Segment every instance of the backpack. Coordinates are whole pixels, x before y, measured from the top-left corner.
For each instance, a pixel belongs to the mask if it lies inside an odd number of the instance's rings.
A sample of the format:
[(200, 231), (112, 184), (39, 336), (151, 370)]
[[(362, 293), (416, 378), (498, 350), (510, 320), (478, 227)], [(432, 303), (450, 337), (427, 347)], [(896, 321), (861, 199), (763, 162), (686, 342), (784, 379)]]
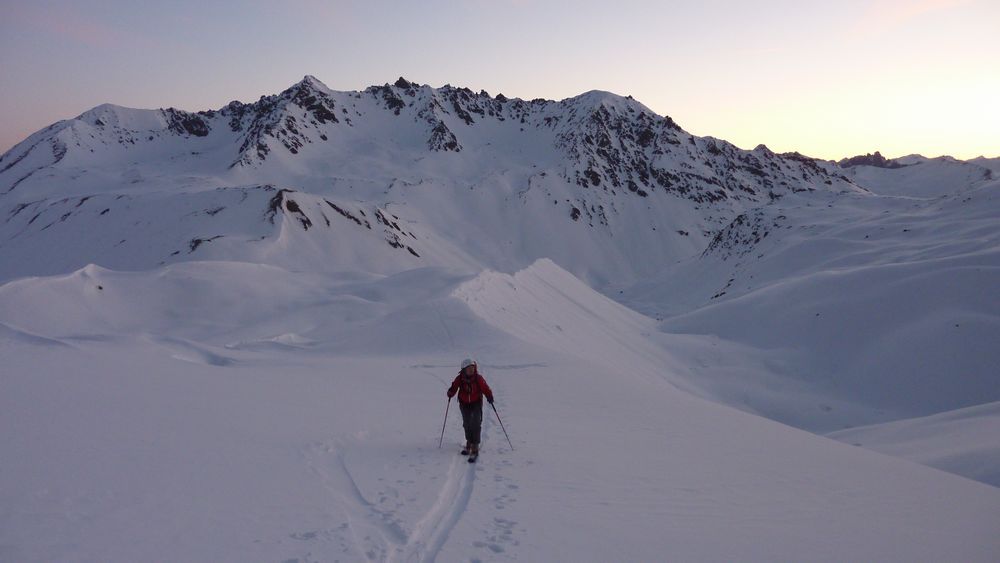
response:
[(471, 379), (466, 377), (463, 373), (459, 377), (459, 387), (458, 394), (460, 399), (463, 394), (471, 400), (468, 402), (475, 402), (478, 400), (482, 400), (482, 392), (480, 387), (478, 374), (473, 375)]

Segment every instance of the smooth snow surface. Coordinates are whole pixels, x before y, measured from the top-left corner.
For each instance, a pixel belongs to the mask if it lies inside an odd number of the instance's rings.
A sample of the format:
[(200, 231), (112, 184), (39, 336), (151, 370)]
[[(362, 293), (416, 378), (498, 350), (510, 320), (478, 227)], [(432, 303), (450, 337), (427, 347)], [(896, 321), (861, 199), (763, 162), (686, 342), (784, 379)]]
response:
[[(145, 273), (124, 274), (90, 267), (65, 277), (21, 281), (0, 288), (5, 366), (0, 403), (4, 523), (0, 540), (5, 560), (336, 560), (657, 560), (661, 558), (727, 560), (991, 560), (998, 550), (1000, 490), (826, 439), (693, 397), (650, 371), (648, 321), (598, 295), (548, 261), (511, 276), (486, 273), (469, 280), (438, 272), (363, 282), (297, 275), (255, 265), (198, 263)], [(442, 449), (436, 447), (448, 384), (465, 354), (476, 355), (498, 398), (497, 405), (516, 448), (511, 452), (491, 412), (484, 425), (484, 453), (475, 467), (456, 454), (463, 435), (453, 404)], [(345, 354), (342, 341), (363, 333), (370, 350)], [(566, 349), (566, 334), (593, 342), (594, 350)], [(58, 317), (26, 314), (46, 308), (63, 311)], [(505, 302), (510, 316), (492, 315)]]
[(833, 439), (911, 460), (1000, 487), (1000, 402), (980, 405), (920, 418), (896, 421), (883, 424), (840, 431), (829, 434)]

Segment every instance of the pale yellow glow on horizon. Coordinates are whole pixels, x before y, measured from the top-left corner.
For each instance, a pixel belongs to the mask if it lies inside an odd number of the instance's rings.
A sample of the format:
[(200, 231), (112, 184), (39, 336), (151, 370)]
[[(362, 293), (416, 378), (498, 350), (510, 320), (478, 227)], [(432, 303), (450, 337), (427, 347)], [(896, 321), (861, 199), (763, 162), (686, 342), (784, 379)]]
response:
[[(875, 0), (855, 18), (811, 35), (799, 32), (768, 38), (749, 48), (729, 54), (746, 62), (728, 71), (724, 78), (710, 75), (714, 68), (707, 62), (720, 58), (718, 53), (706, 54), (702, 62), (688, 66), (684, 77), (689, 86), (675, 82), (644, 85), (649, 97), (643, 100), (652, 110), (669, 114), (691, 133), (721, 138), (747, 149), (763, 143), (776, 152), (796, 151), (814, 157), (834, 160), (861, 153), (879, 151), (890, 158), (919, 153), (929, 157), (949, 155), (963, 160), (980, 156), (1000, 157), (1000, 2), (990, 5), (981, 0)], [(979, 19), (970, 21), (969, 10), (979, 10)]]
[[(837, 159), (877, 150), (888, 156), (1000, 156), (1000, 0), (844, 0), (834, 3), (787, 0), (693, 2), (644, 0), (554, 2), (535, 0), (450, 3), (447, 8), (411, 2), (347, 3), (306, 0), (283, 4), (222, 1), (205, 5), (206, 14), (196, 18), (167, 4), (139, 4), (118, 0), (55, 0), (43, 6), (22, 2), (0, 18), (0, 62), (6, 71), (0, 105), (0, 152), (59, 119), (70, 118), (102, 102), (140, 108), (175, 107), (192, 111), (219, 108), (235, 98), (247, 103), (282, 90), (310, 73), (335, 90), (358, 90), (401, 77), (436, 86), (451, 84), (516, 97), (562, 99), (595, 89), (631, 96), (659, 114), (668, 115), (691, 134), (721, 138), (747, 149), (763, 143), (777, 152), (797, 151), (818, 158)], [(269, 45), (247, 57), (246, 37), (260, 37)], [(156, 52), (157, 64), (150, 64), (148, 52)]]
[(920, 85), (904, 82), (886, 85), (874, 91), (871, 87), (856, 90), (844, 89), (797, 97), (779, 98), (759, 106), (751, 111), (739, 106), (730, 109), (720, 106), (718, 111), (704, 113), (701, 120), (685, 122), (678, 114), (682, 126), (693, 134), (714, 136), (748, 149), (763, 143), (776, 152), (797, 151), (813, 157), (835, 160), (861, 152), (881, 151), (886, 157), (898, 157), (913, 153), (917, 146), (925, 156), (952, 156), (963, 160), (982, 156), (1000, 158), (1000, 75), (992, 77), (983, 76), (977, 83), (952, 83), (947, 78)]

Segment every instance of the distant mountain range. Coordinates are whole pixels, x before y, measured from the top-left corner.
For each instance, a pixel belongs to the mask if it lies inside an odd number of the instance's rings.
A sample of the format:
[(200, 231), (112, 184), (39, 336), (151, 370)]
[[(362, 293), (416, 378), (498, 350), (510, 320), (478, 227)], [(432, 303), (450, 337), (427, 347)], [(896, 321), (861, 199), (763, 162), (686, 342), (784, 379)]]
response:
[[(315, 234), (334, 227), (354, 227), (351, 238), (382, 240), (378, 270), (394, 271), (418, 264), (441, 264), (460, 254), (462, 262), (509, 270), (543, 256), (559, 259), (578, 274), (605, 282), (653, 272), (661, 264), (699, 251), (717, 231), (744, 210), (800, 191), (862, 191), (843, 171), (797, 154), (778, 155), (762, 146), (748, 152), (715, 138), (694, 136), (632, 99), (597, 91), (560, 101), (515, 99), (449, 86), (434, 88), (404, 80), (355, 92), (334, 92), (310, 75), (284, 91), (249, 104), (233, 102), (217, 111), (139, 110), (105, 104), (39, 131), (0, 157), (0, 205), (8, 209), (0, 233), (7, 256), (0, 279), (63, 271), (94, 261), (126, 269), (213, 256), (208, 249), (223, 246), (234, 259), (255, 252), (273, 237), (276, 214), (293, 218), (296, 228)], [(38, 256), (33, 239), (67, 251)], [(431, 230), (450, 244), (432, 244)], [(429, 238), (412, 238), (421, 230)]]
[(394, 272), (425, 266), (514, 271), (547, 257), (598, 288), (625, 287), (658, 274), (665, 266), (716, 248), (752, 212), (795, 194), (832, 194), (938, 196), (988, 183), (1000, 170), (1000, 159), (886, 158), (877, 153), (832, 163), (794, 153), (776, 154), (762, 145), (748, 152), (716, 138), (693, 136), (632, 98), (595, 90), (563, 101), (515, 99), (453, 86), (434, 88), (400, 78), (393, 83), (350, 92), (332, 91), (311, 75), (282, 92), (248, 104), (233, 102), (216, 111), (140, 110), (106, 104), (38, 131), (0, 157), (0, 280), (64, 273), (94, 263), (114, 269), (137, 270), (188, 260), (222, 259), (269, 263), (296, 270)]

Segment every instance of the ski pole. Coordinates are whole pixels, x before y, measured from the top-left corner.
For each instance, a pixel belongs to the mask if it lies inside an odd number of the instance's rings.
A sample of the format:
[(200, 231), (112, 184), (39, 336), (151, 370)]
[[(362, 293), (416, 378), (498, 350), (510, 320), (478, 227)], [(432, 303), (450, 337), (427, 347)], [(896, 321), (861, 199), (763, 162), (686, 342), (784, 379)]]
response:
[(512, 451), (514, 450), (511, 442), (497, 411), (496, 406), (490, 403), (505, 435), (507, 439)]
[(442, 427), (441, 437), (439, 441), (439, 450), (442, 446), (444, 433), (447, 419), (448, 411), (450, 407), (450, 396), (448, 399), (444, 421)]

